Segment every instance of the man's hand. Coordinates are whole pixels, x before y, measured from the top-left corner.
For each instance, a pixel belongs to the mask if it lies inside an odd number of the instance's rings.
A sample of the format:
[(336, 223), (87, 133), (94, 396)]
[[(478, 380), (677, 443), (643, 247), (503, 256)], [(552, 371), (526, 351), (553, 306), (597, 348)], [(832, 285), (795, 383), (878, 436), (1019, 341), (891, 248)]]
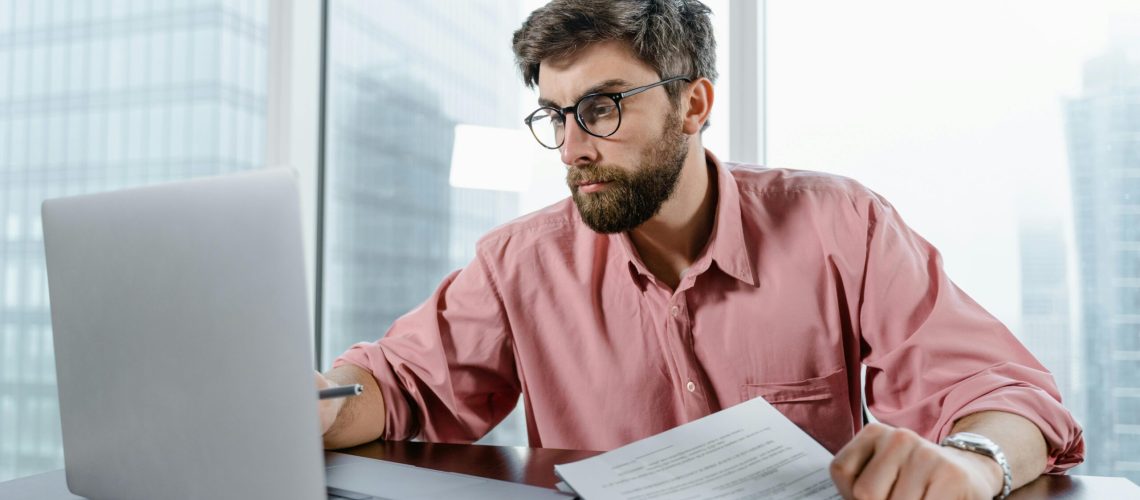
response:
[(383, 435), (385, 428), (385, 403), (377, 382), (371, 373), (363, 368), (347, 363), (323, 373), (316, 373), (315, 378), (318, 391), (326, 387), (359, 384), (363, 386), (363, 392), (356, 396), (320, 400), (319, 405), (323, 443), (326, 449), (339, 449), (353, 446), (378, 439)]
[(915, 432), (878, 423), (872, 423), (860, 431), (833, 459), (830, 469), (832, 478), (843, 497), (849, 499), (990, 499), (1000, 493), (1002, 486), (1002, 472), (1000, 466), (992, 459), (976, 453), (940, 446), (924, 439)]
[[(326, 434), (333, 425), (339, 413), (345, 402), (345, 398), (332, 398), (319, 401), (319, 410), (321, 425), (321, 431), (322, 435)], [(317, 390), (319, 391), (326, 388), (333, 387), (337, 385), (318, 372), (315, 373)]]

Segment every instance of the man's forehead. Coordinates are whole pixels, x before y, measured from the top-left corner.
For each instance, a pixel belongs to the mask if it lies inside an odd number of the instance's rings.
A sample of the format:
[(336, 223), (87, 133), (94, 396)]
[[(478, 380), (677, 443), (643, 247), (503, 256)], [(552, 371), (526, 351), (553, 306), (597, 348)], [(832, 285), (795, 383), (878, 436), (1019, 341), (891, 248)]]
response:
[(559, 99), (560, 96), (549, 97), (542, 95), (540, 87), (540, 94), (538, 99), (538, 103), (543, 106), (565, 107), (571, 105), (581, 97), (592, 93), (612, 91), (632, 87), (631, 83), (627, 80), (623, 78), (607, 78), (588, 85), (581, 89), (571, 93), (570, 97), (563, 97)]
[(585, 94), (622, 87), (628, 88), (632, 82), (639, 82), (656, 73), (650, 66), (638, 58), (628, 43), (620, 40), (612, 40), (588, 45), (573, 53), (562, 57), (545, 59), (540, 62), (538, 76), (539, 103), (557, 103), (568, 106)]

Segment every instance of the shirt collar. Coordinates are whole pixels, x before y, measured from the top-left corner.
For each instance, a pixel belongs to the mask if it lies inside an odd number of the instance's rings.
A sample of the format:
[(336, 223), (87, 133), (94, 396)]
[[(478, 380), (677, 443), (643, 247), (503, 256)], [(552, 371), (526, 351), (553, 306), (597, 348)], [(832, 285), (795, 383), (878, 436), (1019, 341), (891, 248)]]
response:
[[(739, 192), (736, 181), (731, 173), (707, 148), (705, 154), (708, 167), (715, 170), (717, 186), (716, 214), (712, 231), (705, 249), (689, 269), (686, 275), (698, 275), (705, 272), (714, 261), (718, 268), (726, 274), (755, 287), (757, 282), (748, 252), (742, 224)], [(627, 233), (609, 235), (617, 240), (619, 246), (623, 249), (633, 278), (638, 274), (650, 279), (654, 279), (652, 274), (646, 267), (635, 250)]]
[[(721, 270), (727, 274), (745, 283), (755, 286), (757, 282), (755, 276), (743, 230), (739, 189), (732, 173), (711, 152), (705, 149), (707, 163), (716, 170), (718, 190), (717, 211), (715, 222), (706, 251)], [(698, 257), (698, 264), (703, 259)]]

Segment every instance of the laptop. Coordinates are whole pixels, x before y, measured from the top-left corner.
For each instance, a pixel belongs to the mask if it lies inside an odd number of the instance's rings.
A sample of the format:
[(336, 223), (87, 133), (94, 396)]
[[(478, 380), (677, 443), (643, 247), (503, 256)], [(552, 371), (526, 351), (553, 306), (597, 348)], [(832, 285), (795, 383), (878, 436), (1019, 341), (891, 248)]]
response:
[(551, 490), (322, 451), (317, 408), (298, 185), (292, 170), (265, 170), (107, 193), (47, 200), (42, 209), (67, 488), (74, 494), (91, 498), (149, 499), (158, 498), (434, 498), (460, 496), (559, 497)]

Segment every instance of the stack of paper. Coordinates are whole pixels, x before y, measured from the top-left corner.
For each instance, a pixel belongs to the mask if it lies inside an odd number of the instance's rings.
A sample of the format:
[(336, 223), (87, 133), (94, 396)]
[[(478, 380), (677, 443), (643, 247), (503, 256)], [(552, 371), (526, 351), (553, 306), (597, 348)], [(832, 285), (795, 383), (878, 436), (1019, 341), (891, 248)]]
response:
[(833, 455), (761, 398), (756, 398), (739, 405), (586, 460), (555, 466), (555, 473), (575, 492), (585, 499), (742, 499), (746, 498), (833, 499), (840, 498), (827, 470)]

